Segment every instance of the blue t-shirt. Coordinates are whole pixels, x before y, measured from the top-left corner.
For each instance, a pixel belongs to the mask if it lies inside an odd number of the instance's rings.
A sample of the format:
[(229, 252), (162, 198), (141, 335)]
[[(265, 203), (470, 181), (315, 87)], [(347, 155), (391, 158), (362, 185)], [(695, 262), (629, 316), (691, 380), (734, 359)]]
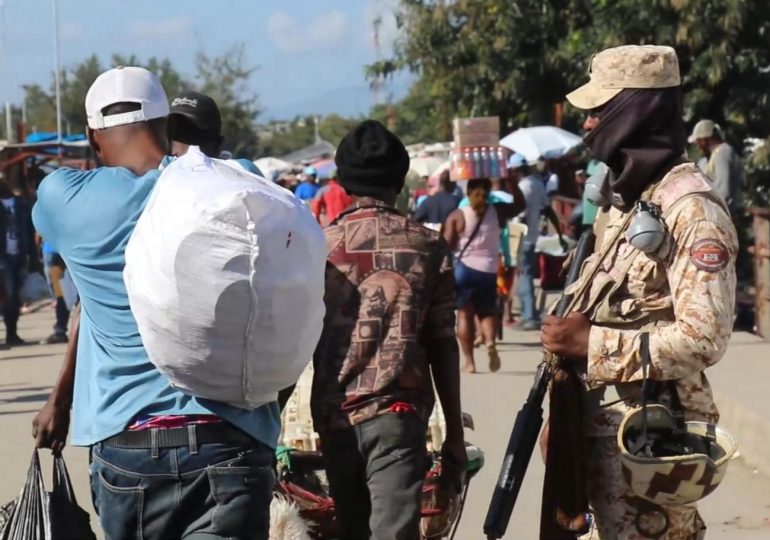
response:
[(73, 406), (72, 444), (80, 446), (92, 445), (124, 430), (139, 416), (215, 414), (238, 427), (263, 443), (275, 447), (280, 430), (280, 418), (277, 402), (252, 410), (238, 409), (224, 404), (189, 396), (171, 387), (168, 380), (151, 363), (141, 341), (136, 322), (131, 312), (123, 279), (126, 245), (160, 174), (157, 169), (138, 177), (126, 168), (103, 167), (88, 171), (61, 168), (47, 176), (39, 187), (37, 203), (32, 212), (36, 229), (64, 259), (80, 294), (82, 306)]
[(315, 184), (311, 184), (307, 182), (303, 182), (298, 185), (295, 191), (295, 195), (298, 199), (306, 201), (314, 199), (318, 191), (319, 186)]

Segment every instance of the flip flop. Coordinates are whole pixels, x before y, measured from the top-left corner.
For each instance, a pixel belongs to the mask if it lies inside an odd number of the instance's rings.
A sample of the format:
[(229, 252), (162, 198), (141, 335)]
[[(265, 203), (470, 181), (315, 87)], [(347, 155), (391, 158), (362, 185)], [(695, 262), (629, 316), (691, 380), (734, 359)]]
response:
[(487, 349), (489, 358), (489, 368), (492, 373), (499, 371), (501, 366), (501, 362), (500, 357), (495, 344), (487, 345)]

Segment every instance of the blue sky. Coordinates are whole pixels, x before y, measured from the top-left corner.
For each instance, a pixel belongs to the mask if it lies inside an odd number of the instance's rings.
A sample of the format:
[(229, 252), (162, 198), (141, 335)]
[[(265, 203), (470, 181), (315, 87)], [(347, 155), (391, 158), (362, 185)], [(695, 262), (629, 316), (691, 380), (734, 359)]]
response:
[[(216, 57), (238, 43), (245, 43), (249, 63), (260, 67), (252, 79), (252, 86), (266, 110), (265, 118), (315, 110), (325, 114), (336, 110), (348, 114), (367, 108), (371, 103), (362, 67), (375, 59), (371, 21), (378, 10), (383, 16), (382, 40), (387, 53), (396, 33), (391, 0), (58, 0), (61, 55), (62, 66), (70, 66), (94, 52), (106, 60), (113, 53), (135, 54), (140, 58), (169, 57), (183, 73), (192, 74), (195, 56), (200, 51)], [(48, 86), (53, 72), (53, 49), (51, 0), (0, 0), (0, 101), (20, 102), (22, 94), (20, 84), (35, 82)], [(398, 98), (408, 86), (408, 77), (401, 77), (391, 85)]]

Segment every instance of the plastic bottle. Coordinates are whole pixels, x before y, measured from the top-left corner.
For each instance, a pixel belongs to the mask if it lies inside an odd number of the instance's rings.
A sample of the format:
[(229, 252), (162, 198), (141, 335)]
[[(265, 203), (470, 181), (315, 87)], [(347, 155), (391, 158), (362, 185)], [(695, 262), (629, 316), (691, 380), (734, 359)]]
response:
[(500, 162), (498, 158), (498, 154), (495, 148), (489, 148), (488, 151), (489, 155), (489, 159), (490, 169), (489, 171), (490, 177), (497, 178), (501, 178), (500, 167)]
[(482, 177), (491, 177), (491, 168), (489, 148), (487, 147), (481, 147), (480, 151), (482, 166)]
[(473, 177), (474, 171), (473, 153), (470, 148), (466, 148), (463, 153), (463, 157), (464, 173), (462, 179), (467, 180)]
[(499, 164), (500, 174), (500, 178), (508, 178), (508, 171), (507, 162), (506, 162), (504, 149), (501, 147), (497, 147), (497, 156)]
[(483, 165), (481, 153), (480, 149), (477, 147), (473, 149), (473, 172), (474, 170), (473, 178), (483, 178), (484, 176)]

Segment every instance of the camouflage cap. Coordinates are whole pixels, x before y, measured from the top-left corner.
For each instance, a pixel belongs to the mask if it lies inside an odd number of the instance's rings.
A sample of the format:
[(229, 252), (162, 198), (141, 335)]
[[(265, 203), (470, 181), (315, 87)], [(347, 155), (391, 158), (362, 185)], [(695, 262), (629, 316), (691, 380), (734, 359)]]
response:
[(590, 110), (604, 105), (625, 89), (666, 88), (679, 86), (681, 82), (677, 55), (673, 48), (667, 46), (645, 45), (627, 45), (604, 50), (593, 56), (589, 67), (590, 81), (566, 96), (570, 103), (580, 109)]

